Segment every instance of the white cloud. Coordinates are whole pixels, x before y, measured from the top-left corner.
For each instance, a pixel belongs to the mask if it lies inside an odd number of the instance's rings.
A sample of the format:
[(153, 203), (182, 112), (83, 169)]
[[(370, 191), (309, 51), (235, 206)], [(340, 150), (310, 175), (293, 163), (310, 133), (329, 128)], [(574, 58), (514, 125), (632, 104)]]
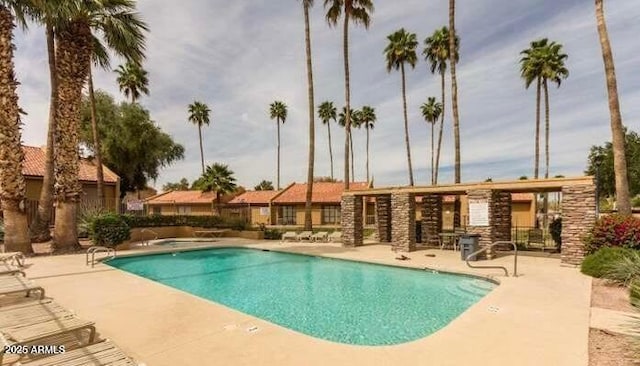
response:
[[(203, 129), (206, 162), (227, 162), (236, 173), (240, 183), (250, 188), (264, 178), (275, 181), (275, 122), (269, 119), (268, 106), (275, 99), (286, 101), (290, 114), (282, 129), (282, 182), (303, 181), (306, 176), (308, 122), (302, 10), (299, 2), (241, 2), (193, 0), (186, 2), (139, 0), (140, 10), (150, 26), (146, 67), (150, 73), (151, 95), (141, 99), (159, 125), (186, 147), (186, 159), (164, 170), (156, 186), (185, 177), (195, 179), (201, 170), (196, 128), (187, 122), (187, 105), (195, 99), (208, 103), (214, 113), (211, 125)], [(605, 85), (593, 5), (576, 0), (549, 2), (534, 7), (529, 0), (498, 0), (490, 3), (468, 0), (457, 1), (457, 29), (462, 38), (461, 62), (458, 68), (463, 174), (464, 181), (532, 176), (535, 90), (525, 90), (519, 75), (518, 54), (531, 40), (546, 36), (564, 45), (571, 74), (559, 89), (551, 87), (551, 174), (580, 175), (590, 146), (610, 139)], [(370, 30), (352, 27), (350, 47), (352, 103), (356, 108), (366, 104), (376, 107), (378, 123), (371, 135), (371, 168), (377, 185), (407, 183), (399, 72), (386, 73), (383, 52), (388, 34), (401, 27), (417, 33), (420, 42), (437, 27), (447, 24), (447, 4), (408, 0), (402, 2), (378, 1)], [(624, 122), (632, 129), (640, 130), (640, 80), (636, 75), (640, 65), (636, 39), (640, 29), (640, 9), (634, 0), (622, 0), (607, 3), (607, 20), (616, 63)], [(43, 29), (35, 27), (27, 35), (17, 35), (16, 67), (20, 81), (20, 103), (27, 112), (23, 137), (26, 144), (45, 144), (49, 86)], [(324, 100), (332, 100), (341, 108), (344, 94), (341, 27), (328, 28), (320, 1), (311, 13), (316, 106)], [(427, 127), (419, 113), (419, 105), (429, 96), (440, 96), (440, 78), (430, 74), (424, 61), (407, 73), (411, 147), (417, 184), (426, 184), (429, 138)], [(453, 149), (450, 103), (447, 99), (447, 122), (443, 144), (441, 181), (452, 181)], [(316, 175), (329, 175), (326, 127), (316, 120)], [(336, 123), (332, 127), (335, 176), (341, 177), (344, 135)], [(364, 179), (364, 130), (355, 134), (357, 178)], [(118, 95), (113, 73), (96, 71), (96, 86)]]

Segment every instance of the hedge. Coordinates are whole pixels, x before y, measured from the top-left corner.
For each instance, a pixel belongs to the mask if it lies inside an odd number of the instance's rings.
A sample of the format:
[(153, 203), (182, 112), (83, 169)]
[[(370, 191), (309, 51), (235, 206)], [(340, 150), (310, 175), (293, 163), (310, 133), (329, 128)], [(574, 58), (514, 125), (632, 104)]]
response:
[(631, 216), (611, 215), (600, 218), (587, 236), (584, 241), (588, 252), (593, 253), (603, 247), (620, 247), (636, 249), (640, 249), (640, 219)]
[(138, 216), (125, 214), (121, 215), (125, 222), (132, 228), (170, 226), (187, 226), (209, 228), (228, 228), (236, 230), (242, 230), (246, 229), (248, 225), (244, 219), (226, 218), (222, 218), (218, 216), (194, 216), (172, 215), (160, 215)]

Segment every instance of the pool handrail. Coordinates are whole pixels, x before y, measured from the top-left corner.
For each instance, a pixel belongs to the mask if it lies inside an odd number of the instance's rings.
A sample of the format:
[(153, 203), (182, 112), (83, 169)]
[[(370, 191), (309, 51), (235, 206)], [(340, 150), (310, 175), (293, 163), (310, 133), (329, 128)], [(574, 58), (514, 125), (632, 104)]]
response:
[(508, 269), (503, 266), (475, 266), (469, 263), (470, 258), (487, 251), (497, 245), (503, 245), (508, 244), (513, 246), (514, 250), (514, 260), (513, 277), (517, 277), (517, 256), (518, 252), (517, 247), (515, 243), (511, 241), (496, 241), (490, 245), (482, 248), (466, 256), (465, 261), (468, 267), (478, 269), (500, 269), (504, 270), (506, 277), (509, 277)]
[(154, 236), (154, 238), (150, 240), (157, 240), (158, 238), (158, 234), (154, 231), (150, 229), (146, 228), (144, 228), (140, 231), (141, 239), (141, 243), (144, 247), (145, 246), (149, 245), (149, 239), (145, 240), (144, 237), (143, 233), (145, 232), (149, 232), (153, 234)]
[[(115, 249), (113, 248), (106, 247), (102, 246), (93, 246), (88, 248), (86, 253), (85, 264), (88, 266), (90, 262), (92, 268), (94, 267), (95, 263), (95, 254), (98, 253), (102, 252), (107, 253), (107, 257), (103, 258), (104, 259), (110, 259), (115, 258), (117, 254)], [(89, 255), (91, 255), (91, 260), (89, 260)]]

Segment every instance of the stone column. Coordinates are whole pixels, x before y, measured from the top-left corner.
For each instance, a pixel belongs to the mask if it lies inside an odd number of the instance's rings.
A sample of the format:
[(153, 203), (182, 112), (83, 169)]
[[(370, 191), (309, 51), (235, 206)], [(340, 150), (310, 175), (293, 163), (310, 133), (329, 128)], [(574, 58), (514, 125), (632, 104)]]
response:
[(421, 221), (422, 229), (422, 242), (431, 245), (439, 245), (439, 238), (438, 234), (442, 232), (443, 223), (442, 214), (442, 195), (426, 195), (422, 197), (422, 217)]
[[(511, 241), (511, 229), (512, 223), (511, 221), (512, 217), (511, 213), (512, 205), (511, 193), (503, 191), (492, 191), (492, 201), (493, 209), (489, 211), (492, 216), (492, 241)], [(508, 244), (504, 249), (513, 249)]]
[(561, 262), (564, 264), (577, 265), (581, 263), (586, 253), (582, 239), (592, 228), (596, 220), (595, 211), (595, 192), (596, 188), (594, 184), (586, 185), (566, 186), (562, 187), (562, 199), (561, 203), (562, 219), (562, 229), (561, 238), (562, 242), (561, 253)]
[(415, 250), (416, 239), (415, 234), (415, 194), (409, 193), (394, 193), (391, 195), (392, 231), (392, 250), (397, 251), (410, 252)]
[(376, 197), (376, 223), (378, 234), (379, 242), (391, 242), (391, 195), (381, 195)]
[(342, 242), (344, 247), (352, 247), (361, 246), (363, 243), (363, 200), (362, 196), (348, 195), (343, 195), (341, 205)]
[[(480, 235), (479, 242), (480, 247), (488, 247), (492, 242), (491, 212), (492, 210), (492, 197), (491, 190), (473, 190), (467, 192), (468, 198), (468, 202), (470, 206), (470, 217), (471, 215), (471, 205), (476, 201), (488, 202), (489, 218), (489, 224), (485, 226), (472, 226), (472, 222), (470, 221), (467, 227), (467, 233), (472, 234)], [(478, 257), (480, 258), (486, 258), (490, 259), (493, 258), (493, 253), (486, 252)]]

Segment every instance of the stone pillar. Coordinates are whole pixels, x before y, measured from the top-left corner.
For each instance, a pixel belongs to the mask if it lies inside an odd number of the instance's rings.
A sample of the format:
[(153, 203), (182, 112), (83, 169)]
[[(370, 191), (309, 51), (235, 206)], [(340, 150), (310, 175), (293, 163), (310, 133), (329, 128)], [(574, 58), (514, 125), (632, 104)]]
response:
[(343, 195), (341, 205), (342, 242), (343, 246), (348, 247), (352, 247), (361, 246), (363, 243), (363, 200), (362, 196), (348, 195)]
[[(511, 221), (512, 217), (511, 213), (512, 205), (511, 193), (503, 191), (492, 191), (492, 201), (493, 209), (489, 211), (492, 216), (492, 241), (511, 241), (511, 229), (512, 223)], [(513, 249), (508, 244), (504, 249)]]
[(416, 239), (415, 234), (415, 194), (409, 193), (394, 193), (391, 195), (392, 231), (392, 250), (397, 251), (410, 252), (415, 250)]
[[(497, 241), (507, 241), (511, 240), (511, 194), (508, 192), (492, 190), (475, 190), (467, 192), (470, 206), (474, 201), (487, 202), (488, 206), (488, 217), (489, 221), (487, 226), (471, 226), (471, 222), (467, 229), (467, 233), (480, 235), (479, 242), (479, 247), (488, 247), (493, 243)], [(490, 259), (495, 258), (495, 253), (494, 248), (489, 250), (479, 257)]]
[(453, 215), (453, 229), (458, 228), (462, 226), (461, 217), (461, 202), (459, 194), (454, 196)]
[(376, 197), (376, 224), (378, 235), (379, 242), (391, 242), (391, 195), (381, 195)]
[(422, 197), (422, 217), (421, 221), (422, 229), (422, 242), (431, 245), (439, 245), (439, 238), (438, 234), (442, 232), (443, 225), (442, 212), (442, 195), (426, 195)]
[(562, 219), (562, 229), (561, 238), (562, 242), (561, 253), (561, 262), (564, 264), (577, 265), (581, 263), (586, 253), (582, 239), (592, 228), (596, 220), (595, 211), (595, 192), (596, 188), (594, 184), (586, 185), (566, 186), (562, 187), (562, 199), (561, 203)]

